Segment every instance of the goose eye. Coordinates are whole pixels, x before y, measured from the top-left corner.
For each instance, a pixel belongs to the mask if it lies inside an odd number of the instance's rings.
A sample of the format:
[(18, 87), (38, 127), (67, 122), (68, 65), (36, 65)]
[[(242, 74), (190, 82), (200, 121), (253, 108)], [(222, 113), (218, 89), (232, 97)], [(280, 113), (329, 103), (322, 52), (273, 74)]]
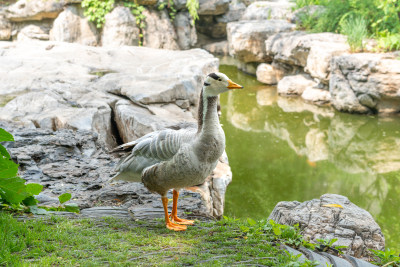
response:
[(220, 79), (219, 77), (218, 81), (222, 81), (221, 77)]

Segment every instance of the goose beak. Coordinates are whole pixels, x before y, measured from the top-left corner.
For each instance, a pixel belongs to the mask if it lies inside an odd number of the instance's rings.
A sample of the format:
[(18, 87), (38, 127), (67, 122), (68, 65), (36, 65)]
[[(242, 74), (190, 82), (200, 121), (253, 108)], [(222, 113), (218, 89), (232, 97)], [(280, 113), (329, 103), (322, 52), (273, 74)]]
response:
[(230, 89), (241, 89), (244, 87), (230, 80), (228, 80), (228, 84), (227, 88)]

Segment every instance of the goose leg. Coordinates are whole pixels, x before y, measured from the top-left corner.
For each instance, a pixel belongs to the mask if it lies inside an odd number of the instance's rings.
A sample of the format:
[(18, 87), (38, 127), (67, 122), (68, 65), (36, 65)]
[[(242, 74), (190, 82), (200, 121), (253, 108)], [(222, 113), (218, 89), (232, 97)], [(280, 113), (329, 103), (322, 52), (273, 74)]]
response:
[(165, 219), (166, 227), (171, 230), (178, 231), (185, 231), (187, 227), (185, 225), (181, 225), (171, 222), (169, 217), (168, 210), (168, 198), (164, 196), (162, 196), (162, 200), (163, 206), (164, 207)]
[(179, 192), (174, 189), (173, 192), (173, 208), (170, 216), (172, 220), (173, 221), (179, 224), (184, 225), (193, 225), (194, 223), (194, 221), (193, 220), (189, 220), (183, 219), (177, 217), (177, 205), (179, 194)]

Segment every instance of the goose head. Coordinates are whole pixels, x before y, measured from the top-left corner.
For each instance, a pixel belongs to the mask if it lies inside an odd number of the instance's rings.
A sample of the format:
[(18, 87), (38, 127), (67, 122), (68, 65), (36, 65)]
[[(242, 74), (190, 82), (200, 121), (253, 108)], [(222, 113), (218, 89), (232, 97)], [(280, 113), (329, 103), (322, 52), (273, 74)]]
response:
[(215, 73), (210, 73), (206, 78), (204, 82), (203, 90), (203, 94), (207, 97), (216, 96), (221, 93), (234, 89), (241, 89), (244, 87), (229, 79), (228, 76), (222, 73), (217, 72)]

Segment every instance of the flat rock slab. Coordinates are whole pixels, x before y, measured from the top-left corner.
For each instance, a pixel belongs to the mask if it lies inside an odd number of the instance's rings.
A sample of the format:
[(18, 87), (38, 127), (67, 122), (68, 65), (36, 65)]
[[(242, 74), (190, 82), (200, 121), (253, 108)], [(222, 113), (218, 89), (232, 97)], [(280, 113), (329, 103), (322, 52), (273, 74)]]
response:
[[(52, 42), (31, 41), (33, 42), (0, 42), (0, 101), (4, 107), (0, 107), (0, 120), (20, 121), (27, 126), (55, 130), (64, 128), (95, 131), (110, 148), (116, 145), (114, 134), (116, 130), (113, 120), (127, 116), (131, 108), (150, 114), (155, 124), (170, 125), (178, 121), (193, 120), (203, 79), (209, 73), (217, 70), (218, 60), (204, 50), (198, 49), (183, 51), (174, 51), (128, 46), (118, 48), (90, 47), (77, 44)], [(116, 103), (120, 100), (125, 100), (124, 111), (120, 108), (118, 112), (119, 117), (114, 118)], [(139, 129), (121, 127), (121, 134)], [(145, 128), (152, 128), (146, 123)], [(122, 138), (132, 138), (126, 135)]]

